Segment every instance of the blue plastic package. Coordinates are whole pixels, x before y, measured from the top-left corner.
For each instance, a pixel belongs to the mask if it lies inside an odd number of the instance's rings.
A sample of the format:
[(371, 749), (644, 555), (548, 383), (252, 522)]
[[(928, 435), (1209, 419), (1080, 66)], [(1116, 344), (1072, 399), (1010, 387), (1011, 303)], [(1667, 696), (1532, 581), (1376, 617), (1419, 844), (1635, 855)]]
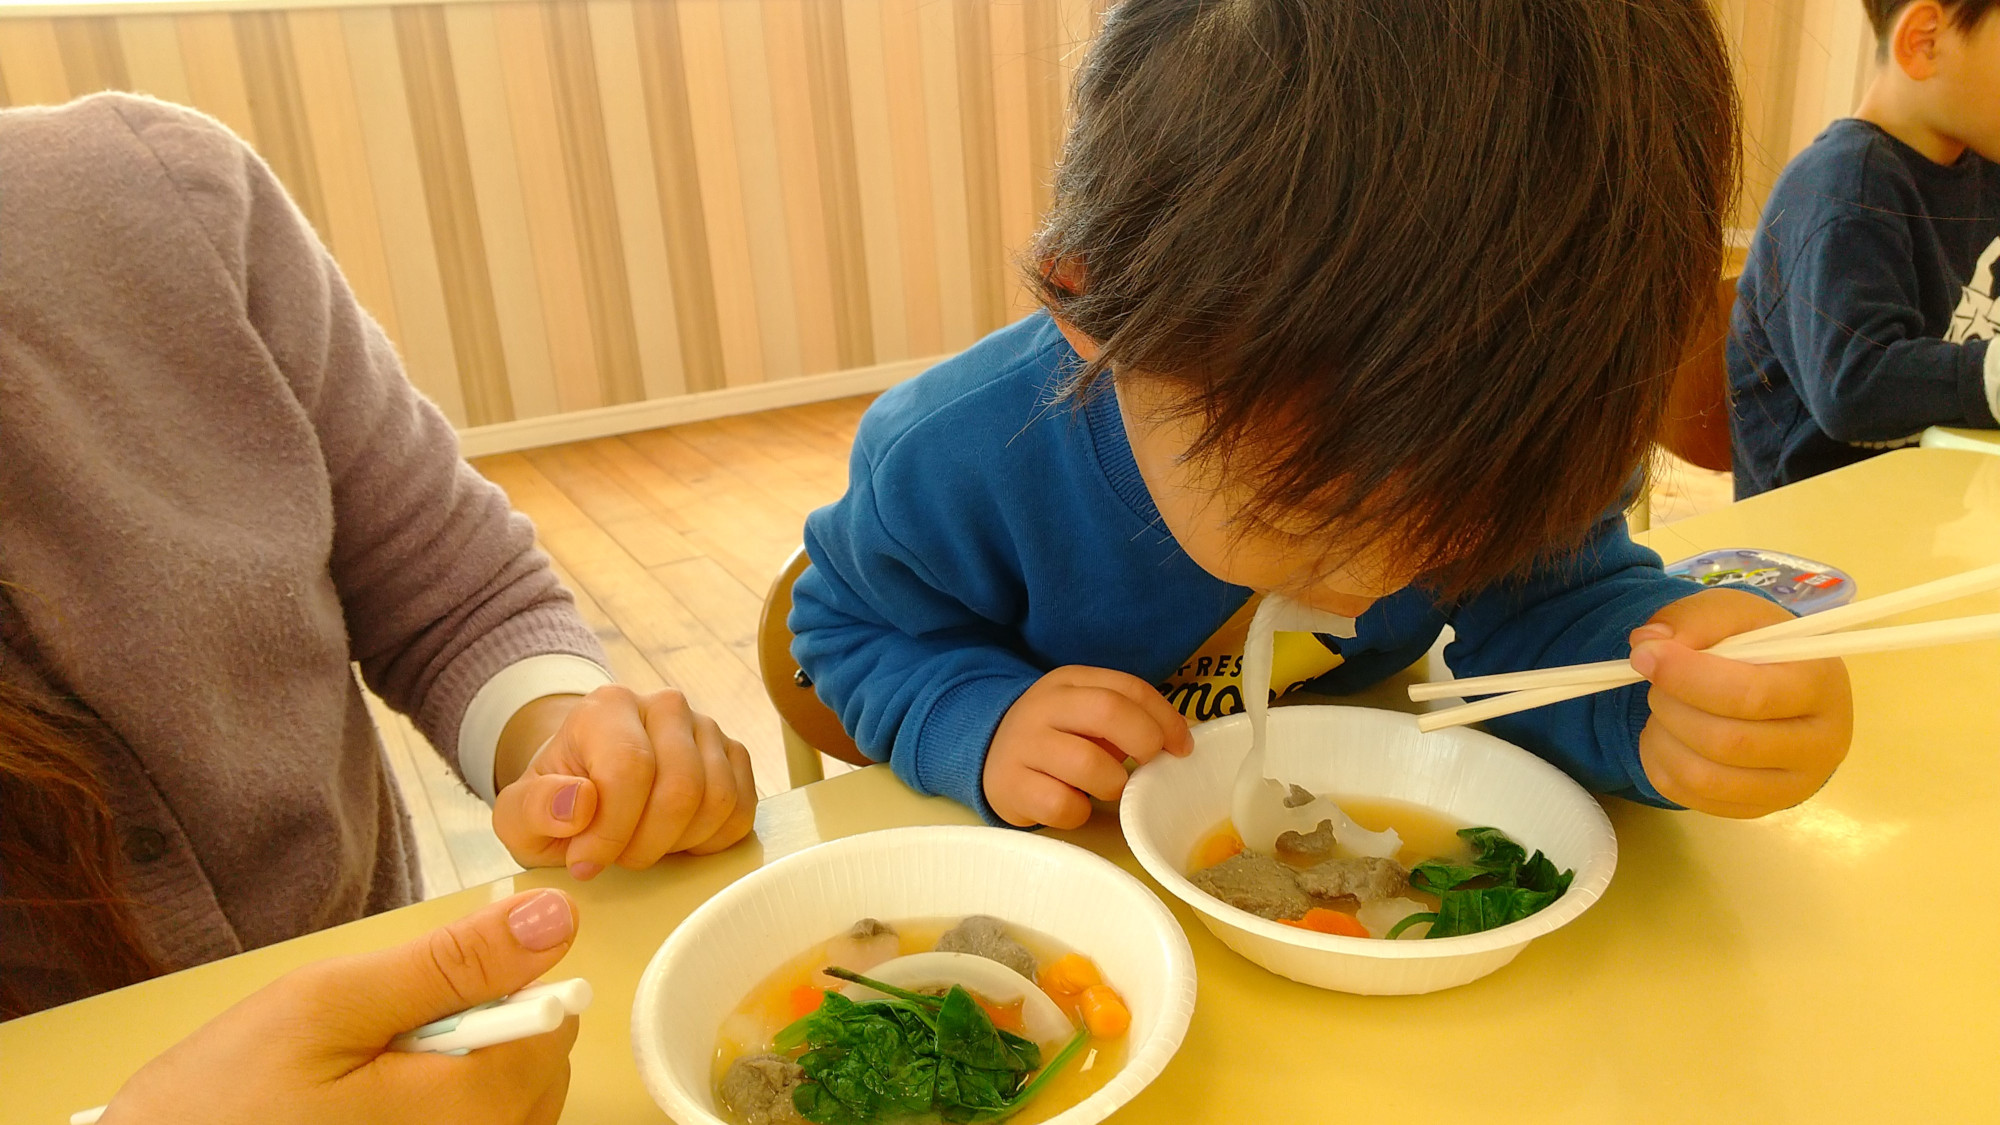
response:
[(1708, 551), (1667, 565), (1667, 574), (1687, 577), (1709, 587), (1744, 586), (1759, 589), (1799, 615), (1806, 615), (1852, 602), (1858, 590), (1855, 581), (1843, 571), (1811, 560), (1763, 549), (1733, 548)]

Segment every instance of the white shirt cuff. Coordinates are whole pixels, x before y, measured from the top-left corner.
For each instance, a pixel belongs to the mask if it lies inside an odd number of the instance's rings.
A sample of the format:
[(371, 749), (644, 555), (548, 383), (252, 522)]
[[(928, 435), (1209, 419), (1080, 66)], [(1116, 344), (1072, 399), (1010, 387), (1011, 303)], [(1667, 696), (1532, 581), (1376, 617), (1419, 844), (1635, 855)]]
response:
[(2000, 338), (1995, 338), (1989, 342), (1983, 362), (1984, 387), (1989, 408), (1996, 418), (2000, 420)]
[(616, 682), (611, 674), (595, 662), (570, 654), (541, 654), (515, 662), (495, 674), (476, 693), (467, 708), (459, 730), (458, 761), (468, 786), (488, 805), (495, 803), (494, 768), (498, 741), (507, 722), (526, 704), (550, 695), (586, 695), (597, 688)]

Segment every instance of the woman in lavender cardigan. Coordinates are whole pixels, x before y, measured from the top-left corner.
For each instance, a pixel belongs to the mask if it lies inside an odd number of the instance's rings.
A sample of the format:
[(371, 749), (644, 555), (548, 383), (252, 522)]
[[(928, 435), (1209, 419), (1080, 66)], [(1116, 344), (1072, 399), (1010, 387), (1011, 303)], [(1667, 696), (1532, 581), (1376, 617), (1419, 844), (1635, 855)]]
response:
[(266, 166), (226, 129), (197, 113), (126, 95), (101, 95), (59, 108), (0, 112), (0, 1019), (412, 902), (419, 890), (410, 829), (353, 674), (414, 722), (494, 810), (494, 830), (524, 865), (565, 865), (582, 880), (613, 864), (642, 868), (670, 851), (718, 851), (747, 833), (755, 796), (745, 752), (671, 690), (644, 697), (612, 684), (596, 642), (503, 494), (462, 462), (445, 418), (408, 383), (390, 346)]

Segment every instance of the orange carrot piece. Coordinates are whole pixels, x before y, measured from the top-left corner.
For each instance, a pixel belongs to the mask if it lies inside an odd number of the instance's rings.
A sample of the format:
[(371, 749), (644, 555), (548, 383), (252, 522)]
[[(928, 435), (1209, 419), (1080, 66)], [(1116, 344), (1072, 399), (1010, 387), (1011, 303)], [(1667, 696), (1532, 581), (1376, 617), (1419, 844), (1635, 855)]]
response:
[(1331, 909), (1315, 907), (1308, 910), (1302, 919), (1280, 919), (1281, 924), (1330, 935), (1368, 938), (1368, 931), (1354, 915)]
[(824, 990), (808, 985), (802, 985), (792, 990), (788, 998), (788, 1008), (794, 1020), (820, 1008), (824, 995)]
[(1081, 993), (1079, 1007), (1082, 1020), (1093, 1037), (1107, 1040), (1121, 1037), (1129, 1029), (1131, 1018), (1129, 1010), (1117, 992), (1106, 985), (1098, 984), (1087, 988)]
[(1079, 954), (1069, 953), (1058, 959), (1043, 969), (1039, 983), (1043, 990), (1052, 994), (1079, 994), (1091, 986), (1103, 983), (1101, 975), (1093, 962)]
[(1199, 845), (1192, 865), (1197, 871), (1214, 866), (1244, 851), (1243, 842), (1233, 826), (1228, 826), (1206, 839)]
[(996, 1028), (1018, 1034), (1025, 1030), (1023, 1011), (1024, 1000), (1019, 999), (1007, 1004), (997, 1004), (976, 996), (975, 1000), (993, 1023)]

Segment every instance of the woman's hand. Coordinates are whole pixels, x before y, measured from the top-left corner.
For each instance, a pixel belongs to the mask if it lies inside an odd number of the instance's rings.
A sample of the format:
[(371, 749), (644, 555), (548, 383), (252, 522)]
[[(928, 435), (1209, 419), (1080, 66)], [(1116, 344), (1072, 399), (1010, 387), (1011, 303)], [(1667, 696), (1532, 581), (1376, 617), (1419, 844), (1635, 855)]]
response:
[(424, 1125), (444, 1121), (500, 1125), (554, 1125), (560, 1114), (569, 1081), (568, 1053), (578, 1031), (575, 1017), (548, 1034), (476, 1050), (464, 1056), (387, 1051), (393, 1037), (429, 1022), (521, 989), (552, 969), (570, 948), (576, 929), (575, 904), (559, 891), (541, 890), (498, 902), (400, 947), (321, 962), (284, 976), (216, 1018), (139, 1070), (109, 1103), (101, 1125), (318, 1125), (329, 1122), (367, 1122), (373, 1125)]
[(1732, 635), (1791, 619), (1783, 608), (1746, 591), (1713, 589), (1666, 606), (1631, 636), (1633, 667), (1649, 679), (1652, 714), (1640, 737), (1640, 757), (1647, 776), (1663, 796), (1684, 806), (1720, 816), (1751, 818), (1797, 805), (1816, 793), (1846, 756), (1852, 733), (1852, 700), (1845, 664), (1836, 659), (1754, 666), (1698, 651)]
[(1186, 721), (1151, 685), (1126, 673), (1086, 666), (1065, 666), (1045, 674), (1007, 710), (994, 736), (981, 775), (986, 800), (1003, 820), (1022, 828), (1040, 824), (1061, 828), (1079, 827), (1091, 816), (1090, 797), (1116, 801), (1129, 777), (1122, 763), (1128, 758), (1145, 763), (1163, 751), (1184, 757), (1193, 747)]
[[(565, 865), (577, 879), (589, 879), (611, 864), (642, 870), (673, 851), (707, 855), (733, 845), (751, 831), (757, 797), (747, 752), (741, 744), (726, 737), (712, 719), (692, 711), (682, 693), (669, 688), (643, 696), (621, 685), (608, 685), (585, 696), (535, 701), (560, 708), (560, 723), (519, 776), (499, 791), (493, 814), (494, 831), (519, 863), (529, 867)], [(521, 737), (511, 722), (499, 758), (506, 759), (505, 741)]]

